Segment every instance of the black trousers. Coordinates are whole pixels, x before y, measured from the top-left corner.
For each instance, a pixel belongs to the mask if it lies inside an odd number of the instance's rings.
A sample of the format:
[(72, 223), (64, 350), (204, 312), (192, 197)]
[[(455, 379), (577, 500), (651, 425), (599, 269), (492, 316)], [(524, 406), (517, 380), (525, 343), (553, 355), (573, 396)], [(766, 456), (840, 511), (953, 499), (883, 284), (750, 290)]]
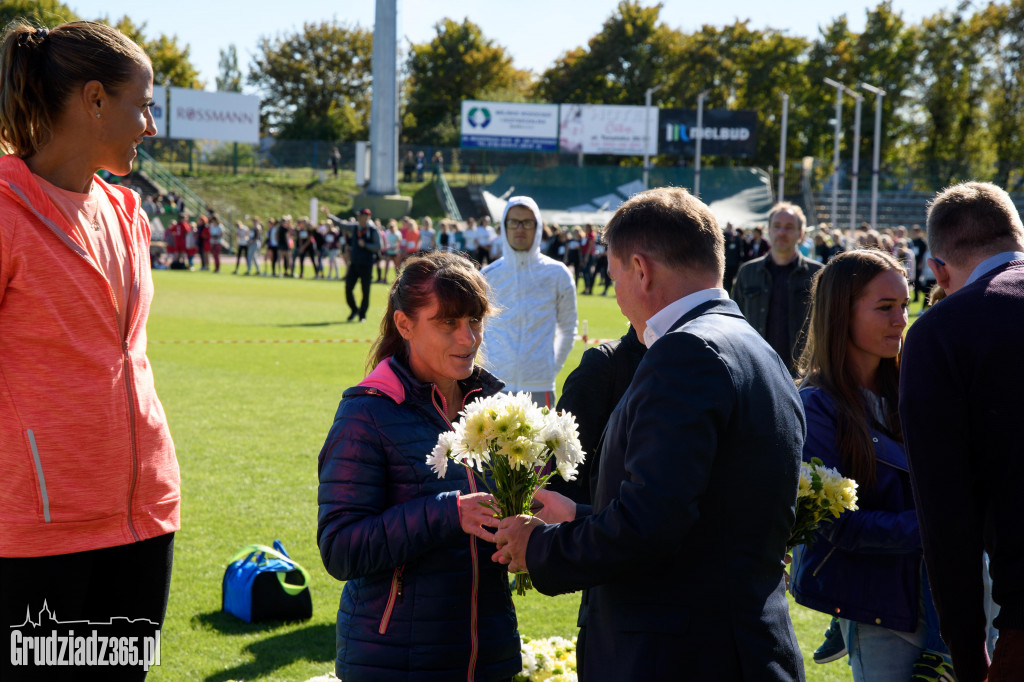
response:
[[(346, 300), (351, 312), (365, 318), (368, 309), (373, 265), (369, 264), (362, 265), (350, 264), (346, 270), (345, 284)], [(362, 292), (362, 304), (357, 307), (354, 294), (355, 285), (358, 280), (361, 284)]]
[[(0, 624), (4, 635), (0, 650), (0, 678), (5, 682), (60, 680), (144, 680), (147, 674), (141, 658), (156, 652), (167, 605), (171, 575), (174, 533), (131, 544), (77, 553), (28, 558), (0, 558)], [(97, 665), (99, 656), (109, 665)]]

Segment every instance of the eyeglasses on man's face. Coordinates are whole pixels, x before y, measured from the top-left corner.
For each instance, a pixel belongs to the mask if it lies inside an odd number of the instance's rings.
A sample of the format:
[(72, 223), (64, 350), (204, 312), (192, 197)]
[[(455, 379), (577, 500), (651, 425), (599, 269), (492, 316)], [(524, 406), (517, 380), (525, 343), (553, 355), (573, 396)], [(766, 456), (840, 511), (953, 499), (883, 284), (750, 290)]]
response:
[(519, 220), (513, 219), (506, 219), (506, 228), (510, 230), (520, 229), (529, 231), (535, 229), (537, 225), (536, 220), (532, 219)]

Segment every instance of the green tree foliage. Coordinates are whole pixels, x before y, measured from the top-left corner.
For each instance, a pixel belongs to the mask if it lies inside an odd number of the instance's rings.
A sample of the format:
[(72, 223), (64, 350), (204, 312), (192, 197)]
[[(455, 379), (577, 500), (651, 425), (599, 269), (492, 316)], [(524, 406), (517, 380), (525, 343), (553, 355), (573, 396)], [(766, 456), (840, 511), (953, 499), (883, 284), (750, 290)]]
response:
[(242, 75), (239, 69), (238, 63), (237, 50), (235, 44), (230, 44), (227, 48), (219, 50), (218, 74), (216, 81), (217, 91), (241, 92), (241, 85)]
[(982, 37), (980, 44), (986, 69), (985, 78), (987, 89), (985, 100), (989, 114), (988, 125), (996, 167), (994, 181), (1010, 190), (1020, 190), (1024, 184), (1024, 173), (1020, 170), (1024, 159), (1024, 59), (1024, 0), (1012, 0), (1004, 5), (993, 3), (989, 5), (975, 17), (975, 27)]
[[(920, 49), (916, 32), (905, 24), (901, 15), (893, 10), (891, 2), (886, 1), (867, 11), (864, 31), (858, 35), (850, 31), (845, 15), (834, 21), (823, 30), (811, 49), (807, 65), (807, 77), (818, 106), (806, 102), (818, 114), (805, 121), (798, 113), (798, 118), (811, 143), (807, 153), (822, 159), (830, 159), (834, 136), (832, 119), (836, 94), (834, 89), (824, 85), (824, 78), (828, 77), (856, 90), (863, 96), (859, 154), (860, 160), (859, 174), (862, 179), (870, 178), (873, 146), (875, 95), (859, 87), (864, 82), (887, 92), (882, 101), (882, 128), (888, 143), (881, 146), (888, 162), (903, 163), (906, 151), (897, 143), (910, 133), (905, 121), (895, 115), (908, 104), (906, 93)], [(841, 147), (844, 158), (850, 159), (852, 154), (855, 99), (847, 94), (843, 98), (843, 134)], [(822, 115), (823, 109), (824, 104), (829, 115)]]
[[(162, 34), (157, 39), (148, 39), (145, 33), (146, 23), (137, 24), (128, 16), (124, 16), (115, 23), (105, 16), (95, 20), (115, 27), (143, 47), (153, 64), (155, 84), (187, 87), (203, 87), (203, 83), (198, 80), (198, 72), (190, 61), (189, 46), (179, 47), (176, 35), (172, 38)], [(17, 18), (23, 18), (33, 24), (52, 28), (61, 24), (82, 19), (65, 4), (56, 0), (0, 0), (0, 24), (5, 25)]]
[(57, 0), (0, 0), (0, 26), (5, 26), (15, 19), (21, 18), (36, 26), (52, 28), (63, 23), (80, 19), (66, 4)]
[[(589, 41), (587, 47), (578, 47), (561, 55), (552, 67), (542, 73), (534, 88), (534, 95), (539, 99), (557, 103), (643, 104), (646, 90), (660, 85), (677, 87), (685, 84), (671, 82), (671, 77), (679, 68), (681, 33), (666, 26), (660, 19), (661, 4), (643, 8), (637, 0), (623, 0), (604, 24), (601, 31)], [(658, 93), (663, 101), (671, 100), (672, 93)]]
[[(814, 126), (814, 114), (821, 105), (819, 88), (811, 86), (807, 78), (807, 54), (810, 44), (806, 38), (789, 36), (780, 31), (768, 29), (755, 32), (746, 48), (735, 55), (734, 60), (737, 70), (742, 74), (733, 87), (736, 108), (755, 110), (759, 113), (758, 147), (754, 162), (763, 166), (777, 166), (781, 132), (782, 92), (789, 94), (789, 114), (787, 130), (787, 154), (791, 162), (799, 162), (800, 157), (811, 153), (811, 137), (808, 133)], [(795, 182), (789, 181), (789, 187), (796, 187)]]
[(137, 24), (126, 14), (113, 24), (108, 17), (101, 17), (97, 21), (111, 25), (142, 47), (151, 60), (154, 72), (154, 83), (158, 85), (197, 88), (202, 89), (205, 85), (198, 77), (198, 71), (190, 61), (190, 46), (179, 46), (177, 36), (169, 36), (161, 33), (155, 40), (146, 37), (146, 23)]
[(365, 139), (368, 130), (372, 77), (372, 31), (331, 21), (305, 24), (301, 32), (270, 38), (265, 36), (260, 38), (257, 53), (250, 67), (248, 82), (260, 90), (263, 98), (261, 106), (261, 125), (264, 131), (288, 139), (348, 140)]
[(152, 61), (154, 72), (154, 83), (160, 85), (201, 89), (205, 87), (205, 82), (198, 77), (199, 73), (190, 60), (190, 46), (179, 46), (177, 36), (168, 36), (162, 33), (157, 39), (145, 42), (143, 46)]
[(909, 143), (913, 158), (928, 171), (932, 187), (941, 187), (954, 181), (969, 179), (983, 153), (982, 129), (984, 89), (981, 47), (978, 24), (963, 16), (960, 11), (942, 11), (925, 19), (917, 30), (919, 49), (912, 81), (911, 104), (907, 116), (912, 131)]
[(522, 100), (529, 85), (530, 74), (515, 68), (505, 49), (484, 35), (480, 27), (466, 19), (459, 23), (447, 18), (434, 25), (435, 35), (430, 42), (411, 46), (407, 67), (409, 74), (404, 136), (411, 141), (436, 144), (458, 145), (461, 100), (494, 98), (506, 101)]

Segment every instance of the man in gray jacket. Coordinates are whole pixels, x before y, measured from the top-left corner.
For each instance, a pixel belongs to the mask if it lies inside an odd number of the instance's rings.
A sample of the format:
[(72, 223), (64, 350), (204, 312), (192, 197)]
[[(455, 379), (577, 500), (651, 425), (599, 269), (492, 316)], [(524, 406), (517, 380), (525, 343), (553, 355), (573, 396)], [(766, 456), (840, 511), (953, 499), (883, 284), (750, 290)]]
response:
[(738, 271), (731, 295), (748, 321), (779, 355), (792, 375), (796, 375), (796, 364), (805, 344), (806, 326), (811, 303), (810, 291), (813, 275), (823, 265), (801, 255), (796, 247), (804, 240), (806, 220), (801, 207), (788, 202), (779, 202), (769, 212), (769, 234), (771, 249), (766, 255), (747, 262)]

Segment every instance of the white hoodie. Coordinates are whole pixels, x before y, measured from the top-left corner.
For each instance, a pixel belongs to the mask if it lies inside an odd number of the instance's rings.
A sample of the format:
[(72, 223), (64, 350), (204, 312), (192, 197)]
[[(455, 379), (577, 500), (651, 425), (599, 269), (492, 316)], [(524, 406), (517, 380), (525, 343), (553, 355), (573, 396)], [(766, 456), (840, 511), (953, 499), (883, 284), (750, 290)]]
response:
[(508, 245), (506, 229), (501, 229), (502, 257), (481, 270), (491, 286), (493, 299), (501, 311), (488, 321), (484, 334), (485, 350), (485, 368), (505, 382), (507, 391), (554, 391), (557, 376), (572, 349), (577, 325), (576, 288), (572, 275), (565, 265), (540, 253), (543, 224), (537, 204), (529, 196), (511, 197), (505, 208), (501, 223), (503, 227), (509, 208), (518, 205), (526, 206), (533, 212), (538, 225), (529, 251), (517, 251)]

